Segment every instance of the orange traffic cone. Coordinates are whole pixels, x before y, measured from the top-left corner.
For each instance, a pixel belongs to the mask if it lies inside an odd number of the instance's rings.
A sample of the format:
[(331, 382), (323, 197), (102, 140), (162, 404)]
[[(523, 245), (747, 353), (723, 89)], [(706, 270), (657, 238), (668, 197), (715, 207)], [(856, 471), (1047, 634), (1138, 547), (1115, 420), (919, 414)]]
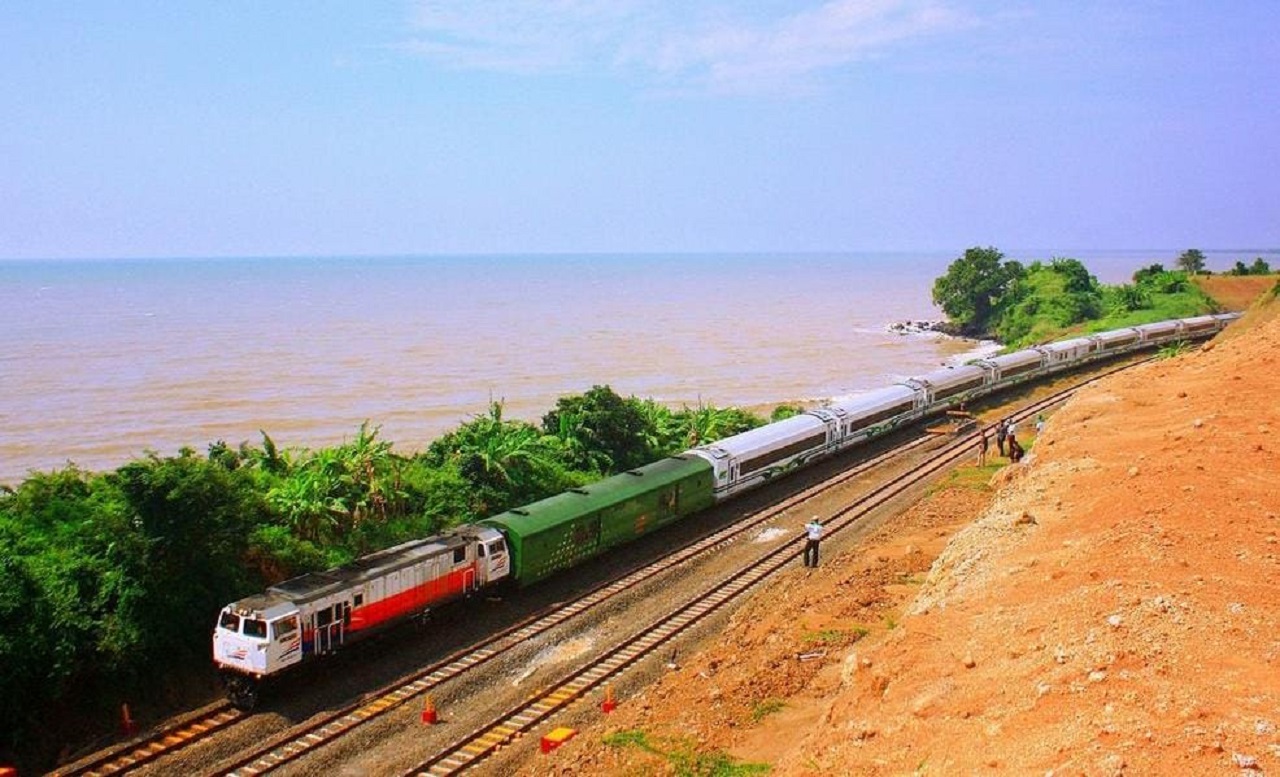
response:
[(123, 703), (121, 711), (121, 730), (124, 736), (129, 737), (136, 735), (138, 728), (136, 723), (131, 717), (128, 703)]
[(602, 710), (605, 714), (613, 712), (617, 707), (617, 703), (615, 699), (613, 690), (611, 685), (606, 685), (605, 692), (605, 697), (601, 705)]
[(421, 720), (423, 724), (432, 725), (438, 723), (438, 714), (432, 698), (429, 695), (425, 697), (423, 709), (421, 715)]

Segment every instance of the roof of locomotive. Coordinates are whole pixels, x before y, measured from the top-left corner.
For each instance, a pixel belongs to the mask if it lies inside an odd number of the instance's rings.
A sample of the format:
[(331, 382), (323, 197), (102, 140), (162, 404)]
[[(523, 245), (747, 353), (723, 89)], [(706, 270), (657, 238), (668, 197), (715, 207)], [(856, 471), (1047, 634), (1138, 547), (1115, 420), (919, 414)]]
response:
[(656, 462), (489, 517), (480, 521), (479, 525), (505, 529), (519, 536), (528, 536), (558, 525), (566, 520), (597, 511), (641, 496), (661, 487), (683, 481), (700, 471), (710, 471), (710, 464), (699, 457), (680, 455), (662, 459)]
[(252, 596), (235, 604), (248, 606), (258, 600), (256, 609), (264, 609), (279, 601), (302, 604), (330, 595), (348, 587), (411, 565), (433, 556), (448, 552), (467, 543), (467, 539), (458, 533), (413, 540), (364, 556), (344, 565), (327, 570), (309, 573), (289, 579), (267, 589), (266, 593)]

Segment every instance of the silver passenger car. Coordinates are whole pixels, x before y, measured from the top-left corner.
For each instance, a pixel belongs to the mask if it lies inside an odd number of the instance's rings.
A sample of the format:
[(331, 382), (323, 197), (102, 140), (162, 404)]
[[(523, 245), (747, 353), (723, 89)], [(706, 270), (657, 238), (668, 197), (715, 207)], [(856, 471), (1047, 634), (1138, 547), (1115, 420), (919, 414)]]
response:
[(1097, 342), (1093, 337), (1079, 337), (1038, 346), (1038, 350), (1047, 355), (1046, 366), (1051, 370), (1059, 369), (1076, 364), (1085, 359), (1097, 349)]
[(991, 382), (989, 370), (983, 367), (981, 362), (936, 370), (914, 378), (911, 382), (921, 384), (927, 391), (925, 403), (932, 406), (942, 403), (944, 407), (952, 407), (964, 401)]
[(833, 403), (830, 407), (843, 413), (843, 424), (840, 434), (839, 448), (856, 444), (881, 433), (917, 415), (909, 415), (923, 410), (925, 397), (923, 389), (903, 383), (872, 391)]
[(1141, 341), (1145, 343), (1161, 343), (1177, 339), (1181, 334), (1184, 323), (1180, 320), (1171, 320), (1135, 326), (1134, 328), (1139, 334)]
[(691, 449), (688, 453), (699, 456), (711, 463), (714, 473), (714, 492), (716, 500), (721, 500), (762, 483), (831, 450), (836, 438), (836, 423), (832, 420), (824, 420), (811, 414), (805, 413), (726, 438), (713, 444)]
[(1041, 349), (1027, 349), (982, 360), (982, 364), (992, 371), (991, 385), (1005, 385), (1023, 379), (1035, 374), (1045, 365), (1048, 357)]

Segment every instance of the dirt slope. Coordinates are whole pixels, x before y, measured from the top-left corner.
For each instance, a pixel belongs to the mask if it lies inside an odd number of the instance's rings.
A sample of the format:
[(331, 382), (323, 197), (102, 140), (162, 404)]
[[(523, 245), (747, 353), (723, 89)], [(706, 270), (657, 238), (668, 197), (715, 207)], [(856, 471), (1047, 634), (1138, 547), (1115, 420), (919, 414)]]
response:
[(1196, 275), (1192, 281), (1226, 310), (1233, 311), (1244, 311), (1264, 293), (1275, 287), (1280, 280), (1280, 275), (1273, 274), (1260, 276)]
[[(1146, 365), (1086, 391), (1054, 416), (1024, 463), (1003, 469), (990, 489), (955, 488), (941, 491), (884, 526), (869, 544), (835, 555), (813, 574), (800, 569), (746, 605), (716, 642), (555, 754), (539, 757), (529, 774), (663, 774), (694, 763), (706, 767), (722, 756), (774, 766), (773, 774), (1256, 774), (1280, 772), (1280, 408), (1276, 401), (1280, 320), (1274, 312), (1183, 356)], [(609, 732), (634, 741), (629, 747), (601, 744)]]

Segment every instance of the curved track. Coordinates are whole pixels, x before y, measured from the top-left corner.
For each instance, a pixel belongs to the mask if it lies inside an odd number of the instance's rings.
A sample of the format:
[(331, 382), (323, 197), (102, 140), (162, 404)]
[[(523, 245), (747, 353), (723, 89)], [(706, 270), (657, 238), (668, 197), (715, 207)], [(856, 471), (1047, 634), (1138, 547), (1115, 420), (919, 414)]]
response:
[[(756, 562), (721, 579), (699, 595), (566, 676), (538, 697), (511, 709), (462, 738), (428, 760), (405, 773), (411, 775), (450, 775), (465, 772), (499, 749), (653, 653), (680, 634), (743, 595), (790, 564), (800, 552), (804, 540), (799, 535), (761, 556)], [(975, 431), (948, 444), (927, 463), (888, 482), (832, 515), (824, 528), (831, 534), (844, 530), (875, 509), (955, 465), (960, 459), (971, 457), (980, 431)], [(1067, 399), (1077, 386), (1025, 407), (1010, 417), (1019, 422)]]
[(670, 569), (680, 566), (739, 538), (805, 500), (858, 476), (905, 452), (934, 442), (933, 438), (924, 436), (861, 463), (835, 477), (786, 498), (740, 522), (716, 532), (656, 561), (501, 632), (468, 649), (461, 651), (401, 681), (375, 692), (358, 702), (290, 732), (288, 740), (270, 745), (220, 767), (216, 773), (246, 777), (264, 773), (296, 759), (342, 736), (358, 726), (382, 715), (464, 673), (488, 663), (528, 641)]
[[(921, 432), (918, 437), (870, 458), (821, 483), (810, 486), (657, 561), (531, 617), (350, 704), (298, 727), (230, 763), (220, 764), (211, 774), (255, 775), (271, 771), (345, 735), (352, 730), (473, 669), (486, 664), (523, 643), (615, 597), (666, 570), (685, 563), (740, 538), (784, 512), (822, 492), (838, 486), (908, 452), (937, 442), (937, 438)], [(473, 743), (493, 741), (495, 749), (596, 687), (769, 576), (795, 556), (802, 540), (798, 537), (769, 553), (757, 568), (740, 572), (720, 582), (696, 602), (692, 602), (635, 638), (631, 646), (620, 646), (596, 662), (597, 668), (563, 680), (558, 689), (527, 706), (543, 708), (529, 718), (523, 710), (506, 716), (515, 722), (498, 722), (454, 748), (485, 751), (459, 763), (463, 769), (493, 751)], [(105, 751), (54, 772), (65, 776), (126, 774), (251, 717), (220, 701), (139, 739)], [(901, 493), (922, 478), (932, 475), (972, 449), (977, 437), (975, 433), (948, 444), (933, 460), (910, 476), (894, 480), (840, 512), (826, 529), (834, 534), (866, 512)], [(1086, 380), (1018, 412), (1013, 418), (1026, 418), (1064, 400), (1078, 387), (1131, 365), (1121, 365)], [(443, 752), (416, 771), (447, 774), (452, 756)]]

